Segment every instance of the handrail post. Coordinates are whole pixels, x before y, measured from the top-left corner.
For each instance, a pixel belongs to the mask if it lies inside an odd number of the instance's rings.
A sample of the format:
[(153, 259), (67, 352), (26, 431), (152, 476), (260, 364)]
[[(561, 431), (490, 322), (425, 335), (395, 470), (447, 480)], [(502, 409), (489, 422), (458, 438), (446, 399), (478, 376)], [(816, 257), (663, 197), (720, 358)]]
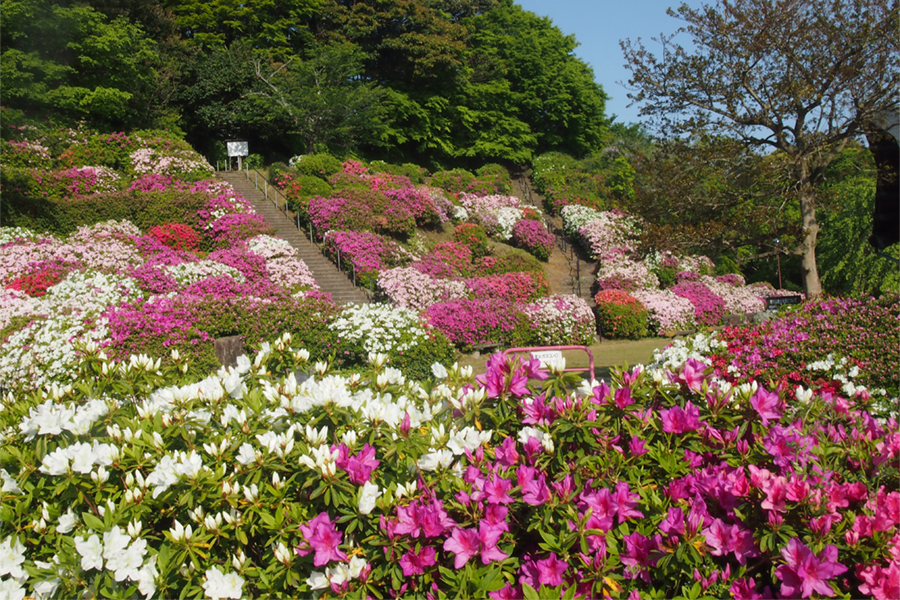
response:
[(264, 180), (264, 187), (265, 197), (267, 201), (268, 199), (268, 188), (267, 181)]

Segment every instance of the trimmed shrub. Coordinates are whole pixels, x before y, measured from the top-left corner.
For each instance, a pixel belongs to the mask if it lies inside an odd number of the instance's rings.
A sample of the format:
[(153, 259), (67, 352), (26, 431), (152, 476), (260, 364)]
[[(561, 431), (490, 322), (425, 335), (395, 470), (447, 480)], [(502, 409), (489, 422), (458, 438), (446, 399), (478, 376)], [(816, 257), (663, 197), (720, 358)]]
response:
[(299, 160), (293, 163), (294, 169), (300, 174), (326, 179), (342, 171), (342, 164), (340, 160), (328, 154), (312, 154), (302, 156)]
[(469, 248), (474, 258), (480, 258), (491, 254), (491, 248), (488, 241), (488, 237), (483, 227), (479, 225), (471, 223), (462, 223), (455, 228), (454, 235), (454, 239), (457, 243), (462, 244)]
[(181, 251), (182, 250), (193, 251), (198, 250), (199, 236), (195, 230), (187, 225), (176, 223), (168, 223), (151, 228), (148, 234), (164, 245), (175, 250)]
[(555, 240), (553, 235), (549, 232), (542, 222), (523, 218), (516, 223), (513, 227), (512, 241), (514, 245), (528, 252), (539, 260), (546, 262), (548, 261), (553, 250)]
[(606, 290), (598, 293), (594, 298), (597, 305), (597, 322), (600, 335), (609, 339), (640, 339), (648, 336), (648, 313), (641, 303), (631, 295), (617, 290)]
[(431, 177), (430, 184), (435, 187), (438, 187), (452, 194), (456, 195), (468, 191), (475, 180), (475, 175), (464, 169), (454, 169), (447, 171), (440, 171), (436, 173)]

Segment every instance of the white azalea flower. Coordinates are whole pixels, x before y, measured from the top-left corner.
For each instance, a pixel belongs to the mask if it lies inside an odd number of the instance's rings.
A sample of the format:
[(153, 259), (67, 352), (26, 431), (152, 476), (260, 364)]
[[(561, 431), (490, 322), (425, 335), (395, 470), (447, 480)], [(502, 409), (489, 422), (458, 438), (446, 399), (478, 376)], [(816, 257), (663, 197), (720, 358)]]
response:
[(379, 489), (378, 485), (371, 482), (366, 482), (361, 488), (358, 506), (360, 514), (366, 515), (370, 514), (375, 507), (376, 502), (382, 493)]
[(240, 600), (242, 593), (242, 587), (244, 583), (244, 579), (235, 573), (231, 573), (224, 574), (216, 567), (212, 567), (205, 572), (206, 581), (201, 585), (205, 592), (206, 597), (216, 600), (223, 599), (229, 599)]
[(16, 539), (10, 537), (0, 542), (0, 575), (8, 575), (14, 578), (21, 578), (26, 576), (25, 572), (21, 567), (25, 559), (25, 548), (23, 544)]
[(86, 571), (93, 569), (103, 570), (103, 546), (97, 534), (93, 534), (88, 538), (78, 537), (74, 539), (76, 549), (81, 557), (81, 567)]
[(58, 521), (57, 532), (65, 534), (71, 532), (74, 528), (78, 520), (70, 506), (66, 513), (60, 516)]
[(306, 581), (307, 585), (312, 589), (324, 589), (329, 587), (329, 581), (324, 572), (312, 571)]

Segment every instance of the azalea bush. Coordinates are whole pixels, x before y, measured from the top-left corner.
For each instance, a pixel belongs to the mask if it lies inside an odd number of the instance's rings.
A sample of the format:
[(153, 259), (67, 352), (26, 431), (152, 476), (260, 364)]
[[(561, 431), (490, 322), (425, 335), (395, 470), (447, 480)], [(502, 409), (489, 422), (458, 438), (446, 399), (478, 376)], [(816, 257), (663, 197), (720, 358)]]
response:
[(86, 346), (76, 367), (78, 385), (5, 395), (0, 413), (0, 510), (5, 524), (0, 540), (0, 584), (7, 595), (146, 597), (489, 597), (493, 598), (606, 597), (896, 597), (900, 560), (900, 429), (894, 419), (877, 422), (867, 413), (865, 389), (848, 396), (812, 392), (795, 401), (762, 385), (730, 385), (702, 361), (613, 373), (611, 384), (574, 381), (557, 369), (545, 371), (538, 362), (491, 356), (485, 375), (473, 378), (470, 370), (436, 365), (427, 381), (412, 381), (375, 354), (364, 368), (342, 374), (326, 363), (311, 364), (306, 351), (284, 335), (245, 358), (202, 379), (184, 375), (178, 357), (167, 367), (149, 357), (135, 357), (118, 368), (95, 346)]
[(391, 239), (370, 232), (358, 231), (329, 231), (324, 237), (323, 253), (337, 263), (340, 252), (341, 269), (348, 271), (354, 269), (357, 280), (365, 287), (369, 287), (375, 280), (380, 272), (397, 264), (403, 260), (404, 254), (401, 248)]
[(833, 394), (853, 394), (858, 384), (870, 390), (883, 389), (889, 399), (900, 395), (896, 366), (900, 361), (900, 301), (895, 294), (878, 299), (867, 297), (823, 300), (807, 303), (756, 326), (724, 329), (718, 336), (726, 347), (712, 355), (712, 360), (723, 376), (736, 382), (754, 381), (776, 385), (791, 395), (798, 385), (818, 388)]
[(368, 356), (373, 353), (383, 355), (391, 366), (419, 379), (429, 378), (434, 362), (448, 367), (454, 362), (455, 350), (446, 336), (419, 316), (418, 312), (404, 308), (381, 304), (349, 305), (328, 327), (338, 338), (341, 357), (347, 365), (365, 365)]
[(462, 223), (457, 225), (454, 231), (454, 239), (457, 243), (465, 245), (471, 252), (472, 258), (479, 258), (491, 254), (491, 249), (485, 229), (479, 225), (472, 223)]
[(591, 345), (595, 340), (596, 324), (594, 313), (585, 300), (574, 295), (551, 295), (522, 306), (522, 311), (528, 320), (530, 335), (526, 340), (519, 340), (518, 343), (522, 344), (527, 341), (528, 345)]
[(199, 241), (199, 235), (190, 226), (177, 223), (167, 223), (162, 225), (158, 225), (150, 229), (148, 234), (164, 245), (176, 250), (197, 250)]
[(611, 339), (642, 339), (648, 335), (648, 315), (646, 310), (639, 300), (625, 292), (614, 290), (605, 290), (597, 293), (595, 297), (598, 330), (603, 337)]
[(515, 246), (524, 250), (544, 262), (548, 261), (555, 245), (555, 238), (547, 229), (543, 222), (538, 220), (522, 219), (514, 225), (512, 233), (512, 242)]

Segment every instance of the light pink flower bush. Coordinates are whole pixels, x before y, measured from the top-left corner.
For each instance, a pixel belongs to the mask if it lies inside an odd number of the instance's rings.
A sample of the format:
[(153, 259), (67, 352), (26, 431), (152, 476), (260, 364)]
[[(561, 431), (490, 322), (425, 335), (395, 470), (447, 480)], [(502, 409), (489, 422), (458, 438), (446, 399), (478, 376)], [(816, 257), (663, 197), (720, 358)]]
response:
[(643, 288), (631, 292), (632, 296), (641, 302), (648, 312), (651, 329), (661, 335), (668, 332), (694, 328), (696, 324), (694, 312), (694, 306), (688, 299), (678, 296), (670, 290)]
[(433, 277), (413, 267), (399, 267), (383, 271), (379, 274), (377, 282), (379, 286), (396, 305), (418, 311), (422, 311), (434, 304), (467, 297), (468, 291), (465, 283), (460, 280)]
[(659, 287), (659, 280), (648, 268), (644, 261), (637, 261), (624, 257), (617, 258), (609, 258), (602, 262), (596, 277), (601, 290), (608, 290), (613, 289), (631, 291), (648, 288), (653, 289)]
[(575, 344), (590, 345), (593, 341), (596, 328), (595, 319), (590, 307), (585, 300), (574, 295), (553, 295), (525, 305), (522, 310), (528, 318), (535, 336), (540, 344), (547, 345), (566, 345)]

